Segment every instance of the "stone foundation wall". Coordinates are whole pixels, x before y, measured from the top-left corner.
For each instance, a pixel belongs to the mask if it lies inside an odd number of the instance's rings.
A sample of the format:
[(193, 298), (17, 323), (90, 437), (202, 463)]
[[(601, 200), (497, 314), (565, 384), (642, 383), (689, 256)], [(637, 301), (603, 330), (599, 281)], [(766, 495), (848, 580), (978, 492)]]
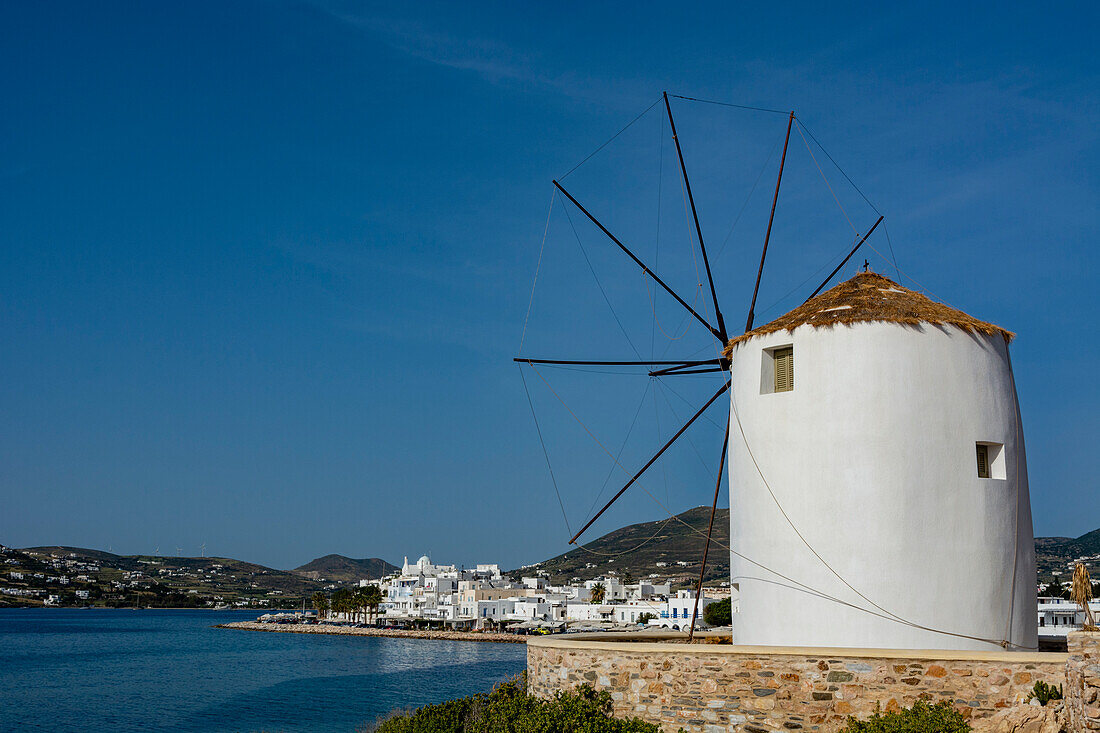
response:
[(1064, 691), (1069, 731), (1100, 731), (1100, 632), (1071, 632), (1068, 636), (1068, 654), (1066, 681)]
[(743, 731), (836, 730), (844, 725), (849, 714), (864, 717), (876, 711), (911, 706), (918, 698), (936, 702), (947, 699), (968, 718), (979, 719), (1022, 701), (1038, 679), (1057, 686), (1066, 682), (1066, 654), (1046, 653), (966, 652), (750, 647), (607, 640), (623, 636), (603, 634), (582, 638), (542, 637), (528, 641), (528, 683), (530, 692), (543, 697), (587, 683), (612, 695), (616, 716), (635, 716), (660, 725), (667, 731)]

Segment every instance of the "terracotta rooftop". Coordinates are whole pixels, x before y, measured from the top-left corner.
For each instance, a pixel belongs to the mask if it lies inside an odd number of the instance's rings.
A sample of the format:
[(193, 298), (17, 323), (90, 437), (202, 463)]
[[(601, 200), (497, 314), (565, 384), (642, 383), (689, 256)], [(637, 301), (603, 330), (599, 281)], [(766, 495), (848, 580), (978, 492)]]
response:
[(804, 303), (781, 317), (730, 340), (724, 353), (729, 356), (732, 346), (751, 337), (784, 330), (789, 332), (802, 325), (822, 327), (861, 322), (888, 322), (915, 325), (925, 323), (936, 325), (953, 325), (965, 331), (1002, 335), (1008, 343), (1015, 334), (997, 326), (974, 318), (963, 312), (933, 300), (922, 294), (903, 287), (883, 275), (871, 272), (863, 272)]

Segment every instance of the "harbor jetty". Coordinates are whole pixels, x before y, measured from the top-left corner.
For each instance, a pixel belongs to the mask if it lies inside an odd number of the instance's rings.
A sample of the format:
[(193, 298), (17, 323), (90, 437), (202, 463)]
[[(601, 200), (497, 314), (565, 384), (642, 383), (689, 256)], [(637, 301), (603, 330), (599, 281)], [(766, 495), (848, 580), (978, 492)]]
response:
[(232, 622), (215, 626), (217, 628), (272, 632), (314, 634), (351, 635), (398, 638), (507, 643), (526, 643), (527, 637), (515, 634), (498, 632), (397, 629), (346, 626), (322, 623), (310, 624), (284, 624), (253, 622)]

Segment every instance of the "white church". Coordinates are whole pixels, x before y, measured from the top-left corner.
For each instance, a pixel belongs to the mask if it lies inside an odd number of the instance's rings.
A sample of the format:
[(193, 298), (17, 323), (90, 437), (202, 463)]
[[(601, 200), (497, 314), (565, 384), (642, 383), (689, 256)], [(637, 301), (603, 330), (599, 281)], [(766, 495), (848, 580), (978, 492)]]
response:
[(912, 649), (1025, 650), (1037, 648), (1034, 545), (1022, 427), (1008, 346), (1013, 334), (869, 272), (859, 274), (773, 321), (732, 340), (726, 352), (731, 360), (730, 490), (731, 504), (731, 580), (735, 589), (734, 638), (735, 644)]

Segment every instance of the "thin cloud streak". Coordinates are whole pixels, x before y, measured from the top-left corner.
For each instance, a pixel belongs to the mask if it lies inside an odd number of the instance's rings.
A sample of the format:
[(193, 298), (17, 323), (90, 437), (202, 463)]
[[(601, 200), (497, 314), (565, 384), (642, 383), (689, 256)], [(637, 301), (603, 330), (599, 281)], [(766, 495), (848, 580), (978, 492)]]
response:
[(432, 31), (415, 22), (386, 20), (381, 18), (360, 16), (338, 11), (323, 5), (316, 6), (335, 20), (372, 36), (391, 48), (412, 57), (437, 65), (458, 70), (473, 72), (493, 84), (511, 82), (546, 87), (565, 93), (570, 86), (555, 78), (533, 71), (534, 62), (502, 43), (481, 38), (469, 39)]

